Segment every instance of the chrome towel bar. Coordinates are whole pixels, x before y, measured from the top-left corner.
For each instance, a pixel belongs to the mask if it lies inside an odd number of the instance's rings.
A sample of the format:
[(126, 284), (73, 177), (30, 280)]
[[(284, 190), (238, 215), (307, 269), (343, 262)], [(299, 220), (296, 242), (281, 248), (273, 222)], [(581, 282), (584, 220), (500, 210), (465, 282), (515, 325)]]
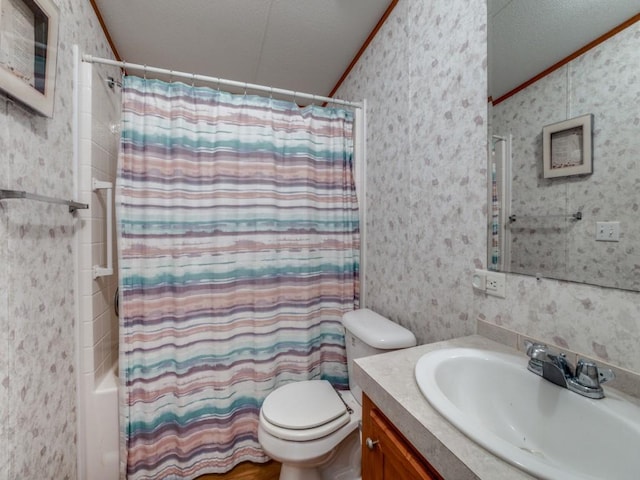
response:
[(568, 218), (577, 221), (582, 220), (583, 216), (582, 211), (577, 212), (572, 214), (555, 214), (532, 216), (517, 216), (514, 214), (508, 216), (509, 223), (514, 223), (517, 219), (548, 218)]
[(9, 199), (25, 199), (55, 204), (67, 205), (69, 208), (69, 212), (73, 213), (78, 209), (88, 209), (90, 205), (70, 200), (66, 200), (30, 193), (24, 191), (0, 189), (0, 200)]

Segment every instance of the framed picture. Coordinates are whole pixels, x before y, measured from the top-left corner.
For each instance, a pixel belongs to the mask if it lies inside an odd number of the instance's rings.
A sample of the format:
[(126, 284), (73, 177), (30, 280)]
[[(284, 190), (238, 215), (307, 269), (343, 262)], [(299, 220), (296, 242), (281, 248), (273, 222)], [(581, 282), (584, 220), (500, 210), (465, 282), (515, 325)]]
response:
[(551, 178), (589, 174), (593, 173), (593, 153), (592, 144), (593, 114), (588, 114), (543, 127), (543, 178)]
[(59, 10), (52, 0), (0, 0), (0, 90), (49, 118), (53, 115), (53, 110), (56, 64)]

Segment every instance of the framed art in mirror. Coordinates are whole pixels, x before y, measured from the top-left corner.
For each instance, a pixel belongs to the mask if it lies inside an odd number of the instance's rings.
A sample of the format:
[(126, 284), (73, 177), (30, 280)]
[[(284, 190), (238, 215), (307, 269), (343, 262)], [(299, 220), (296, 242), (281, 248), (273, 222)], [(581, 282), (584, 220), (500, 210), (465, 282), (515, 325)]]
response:
[(543, 178), (551, 178), (590, 174), (593, 172), (593, 152), (592, 145), (593, 115), (587, 114), (543, 127)]
[(54, 95), (56, 64), (59, 12), (52, 0), (0, 0), (0, 89), (10, 96), (48, 118), (53, 116)]

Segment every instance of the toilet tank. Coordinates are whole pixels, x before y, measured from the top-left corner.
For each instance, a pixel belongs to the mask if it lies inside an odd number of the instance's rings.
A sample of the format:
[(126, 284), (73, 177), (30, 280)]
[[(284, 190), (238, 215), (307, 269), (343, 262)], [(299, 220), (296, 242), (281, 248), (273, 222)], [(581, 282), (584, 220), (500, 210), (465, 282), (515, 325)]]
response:
[(361, 389), (353, 380), (353, 359), (377, 354), (399, 349), (412, 347), (416, 345), (416, 338), (412, 332), (377, 313), (368, 309), (359, 309), (344, 314), (342, 321), (345, 331), (345, 339), (350, 391), (361, 404)]

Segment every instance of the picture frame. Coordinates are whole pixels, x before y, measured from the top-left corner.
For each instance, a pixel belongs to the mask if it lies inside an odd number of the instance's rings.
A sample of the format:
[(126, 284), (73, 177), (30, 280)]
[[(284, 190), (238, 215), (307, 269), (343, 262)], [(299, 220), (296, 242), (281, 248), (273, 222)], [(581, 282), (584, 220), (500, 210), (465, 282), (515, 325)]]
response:
[(592, 144), (593, 128), (593, 114), (587, 114), (543, 127), (543, 178), (552, 178), (591, 174), (593, 170), (593, 148)]
[(53, 117), (55, 81), (57, 54), (59, 11), (53, 0), (0, 0), (0, 90), (39, 113), (48, 117)]

